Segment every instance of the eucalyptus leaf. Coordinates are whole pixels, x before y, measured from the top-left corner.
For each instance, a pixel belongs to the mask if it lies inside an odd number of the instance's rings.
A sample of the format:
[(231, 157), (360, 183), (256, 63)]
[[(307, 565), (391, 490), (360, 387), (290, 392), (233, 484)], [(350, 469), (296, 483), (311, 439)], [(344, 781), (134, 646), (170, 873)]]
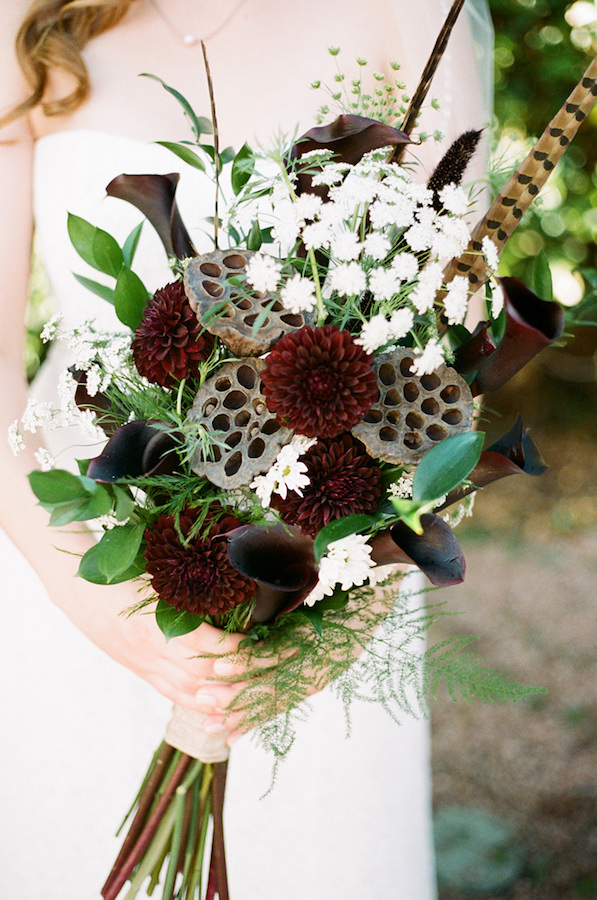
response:
[(425, 503), (442, 497), (461, 484), (478, 462), (483, 446), (484, 432), (466, 432), (449, 437), (432, 448), (423, 458), (416, 468), (413, 483), (412, 499), (416, 503)]
[(205, 172), (206, 168), (204, 163), (197, 154), (187, 146), (178, 143), (165, 141), (158, 141), (157, 143), (169, 150), (186, 163), (199, 170)]
[(142, 281), (130, 268), (123, 266), (118, 277), (114, 294), (114, 302), (117, 315), (121, 322), (134, 331), (142, 320), (145, 307), (149, 298), (149, 294)]
[(73, 273), (76, 280), (83, 286), (91, 292), (112, 304), (114, 304), (114, 289), (108, 286), (94, 280), (78, 274)]
[(353, 534), (363, 531), (371, 530), (376, 525), (377, 521), (374, 517), (363, 514), (354, 514), (334, 521), (323, 527), (318, 533), (314, 542), (314, 554), (318, 564), (326, 551), (329, 544)]
[(97, 545), (96, 563), (100, 572), (105, 575), (109, 584), (114, 578), (130, 568), (136, 559), (142, 541), (145, 528), (142, 523), (128, 523), (122, 526), (118, 526), (106, 531)]
[(190, 633), (200, 626), (204, 620), (204, 617), (184, 611), (179, 611), (162, 600), (159, 599), (156, 610), (156, 619), (158, 626), (167, 640)]
[(211, 121), (205, 117), (197, 116), (188, 100), (177, 90), (167, 84), (159, 77), (150, 73), (141, 73), (143, 77), (147, 77), (159, 82), (165, 90), (173, 96), (178, 101), (189, 120), (195, 138), (199, 141), (201, 135), (214, 133)]
[(122, 249), (124, 265), (128, 267), (132, 265), (145, 220), (142, 220), (129, 234), (125, 240)]
[(242, 189), (248, 182), (254, 170), (255, 162), (255, 157), (253, 152), (249, 145), (245, 143), (238, 152), (235, 157), (232, 164), (231, 179), (231, 183), (234, 194), (238, 195)]
[(103, 585), (120, 583), (137, 577), (145, 572), (143, 556), (140, 554), (133, 564), (126, 570), (108, 580), (98, 565), (98, 545), (94, 545), (83, 556), (80, 563), (77, 575), (85, 580), (95, 584), (99, 584)]

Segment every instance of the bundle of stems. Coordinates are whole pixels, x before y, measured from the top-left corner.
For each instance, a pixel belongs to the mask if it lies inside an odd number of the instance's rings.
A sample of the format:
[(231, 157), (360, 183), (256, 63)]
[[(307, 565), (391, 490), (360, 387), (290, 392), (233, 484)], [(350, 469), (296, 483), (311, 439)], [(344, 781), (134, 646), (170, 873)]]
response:
[[(136, 798), (121, 827), (132, 818), (124, 843), (101, 893), (104, 900), (117, 900), (126, 883), (131, 882), (127, 891), (122, 900), (133, 900), (148, 878), (147, 894), (152, 897), (163, 876), (160, 897), (164, 900), (229, 900), (226, 869), (222, 815), (228, 762), (204, 763), (162, 742), (155, 754)], [(211, 840), (210, 868), (205, 872), (206, 851)]]

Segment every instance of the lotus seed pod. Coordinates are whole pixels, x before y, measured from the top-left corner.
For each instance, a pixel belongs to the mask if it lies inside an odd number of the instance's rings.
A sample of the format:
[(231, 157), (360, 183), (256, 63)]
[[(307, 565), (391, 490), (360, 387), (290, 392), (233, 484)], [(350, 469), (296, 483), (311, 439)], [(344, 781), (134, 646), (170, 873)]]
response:
[(373, 364), (378, 380), (378, 398), (358, 425), (351, 432), (364, 444), (370, 456), (397, 465), (410, 465), (418, 463), (425, 453), (439, 442), (452, 435), (471, 430), (473, 415), (473, 399), (468, 385), (450, 366), (442, 365), (432, 373), (420, 376), (410, 373), (415, 359), (412, 350), (399, 349), (378, 356)]
[(204, 456), (200, 448), (196, 450), (191, 466), (193, 471), (221, 488), (233, 489), (249, 485), (255, 476), (266, 472), (274, 462), (282, 446), (290, 441), (293, 432), (279, 423), (274, 414), (269, 412), (263, 395), (260, 374), (266, 363), (254, 357), (225, 363), (215, 374), (206, 380), (196, 395), (189, 417), (193, 421), (203, 426), (214, 438), (209, 455)]
[[(316, 313), (293, 313), (283, 307), (278, 294), (271, 292), (253, 292), (249, 294), (230, 282), (230, 277), (244, 274), (250, 258), (255, 255), (253, 251), (234, 249), (230, 250), (217, 250), (191, 259), (185, 270), (184, 285), (190, 304), (200, 321), (217, 304), (223, 307), (221, 314), (205, 324), (206, 330), (218, 338), (238, 357), (264, 355), (283, 335), (313, 323)], [(265, 319), (254, 334), (255, 322), (266, 308)]]

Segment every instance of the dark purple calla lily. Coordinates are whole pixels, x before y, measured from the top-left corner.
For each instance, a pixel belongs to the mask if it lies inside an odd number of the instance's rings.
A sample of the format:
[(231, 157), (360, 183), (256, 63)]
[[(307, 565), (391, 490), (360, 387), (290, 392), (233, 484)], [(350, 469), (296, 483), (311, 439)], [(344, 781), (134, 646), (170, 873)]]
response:
[(171, 474), (177, 470), (179, 463), (177, 451), (181, 441), (171, 433), (141, 420), (131, 422), (117, 428), (99, 456), (91, 460), (87, 473), (89, 477), (99, 482), (112, 483), (127, 478)]
[(252, 617), (252, 622), (267, 622), (286, 612), (296, 609), (310, 593), (318, 579), (318, 568), (313, 551), (313, 540), (295, 528), (277, 524), (272, 526), (246, 525), (235, 529), (227, 535), (229, 561), (235, 569), (258, 584), (254, 611)]
[(496, 481), (507, 476), (522, 473), (535, 476), (543, 474), (547, 467), (534, 443), (529, 436), (519, 415), (512, 428), (482, 452), (479, 461), (468, 478), (472, 485), (455, 489), (448, 496), (438, 511), (458, 502), (471, 493)]
[(110, 182), (106, 189), (108, 195), (129, 202), (142, 212), (156, 230), (169, 256), (174, 256), (180, 259), (196, 256), (196, 251), (180, 215), (175, 198), (177, 185), (180, 177), (176, 172), (167, 175), (147, 174), (119, 175)]
[[(384, 147), (388, 147), (411, 142), (408, 135), (390, 126), (366, 117), (345, 114), (340, 116), (328, 125), (314, 127), (301, 136), (293, 146), (290, 153), (291, 160), (300, 159), (304, 154), (314, 150), (331, 150), (334, 154), (334, 161), (356, 165), (367, 152)], [(311, 185), (312, 175), (298, 172), (297, 193), (312, 191), (321, 194), (321, 189), (313, 190)], [(327, 193), (326, 187), (323, 192)]]
[(494, 352), (481, 363), (473, 387), (473, 392), (482, 393), (496, 390), (511, 378), (542, 350), (560, 337), (564, 328), (564, 315), (560, 306), (555, 302), (542, 300), (515, 278), (508, 277), (499, 279), (505, 295), (506, 325), (504, 337)]
[(378, 535), (371, 541), (372, 551), (371, 558), (379, 565), (406, 563), (417, 566), (435, 586), (445, 586), (461, 583), (464, 579), (466, 568), (464, 556), (455, 535), (447, 524), (435, 514), (423, 514), (420, 519), (423, 530), (422, 534), (417, 534), (404, 523), (400, 522)]
[(488, 331), (489, 321), (481, 321), (476, 327), (468, 339), (454, 351), (454, 367), (459, 374), (464, 375), (477, 371), (486, 358), (495, 351), (496, 345)]

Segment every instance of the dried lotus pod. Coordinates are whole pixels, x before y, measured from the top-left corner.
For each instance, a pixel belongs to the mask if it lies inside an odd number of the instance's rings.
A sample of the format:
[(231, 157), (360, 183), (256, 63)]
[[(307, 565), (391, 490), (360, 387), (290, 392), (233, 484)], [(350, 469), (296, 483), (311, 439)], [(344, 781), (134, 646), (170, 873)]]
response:
[(400, 349), (378, 356), (373, 364), (378, 380), (379, 397), (352, 432), (365, 446), (369, 454), (374, 457), (396, 465), (411, 465), (417, 463), (429, 449), (449, 436), (471, 430), (473, 415), (473, 400), (468, 384), (450, 367), (444, 364), (430, 374), (418, 376), (411, 373), (414, 357), (412, 350)]
[(256, 475), (266, 472), (274, 462), (281, 447), (290, 441), (293, 432), (279, 423), (274, 414), (269, 412), (263, 395), (260, 374), (266, 364), (262, 359), (246, 358), (225, 363), (215, 374), (206, 380), (196, 396), (188, 417), (216, 434), (219, 443), (212, 443), (210, 458), (205, 459), (199, 448), (196, 452), (190, 468), (197, 474), (207, 478), (214, 484), (226, 490), (248, 485)]
[[(216, 250), (190, 260), (185, 270), (184, 284), (188, 299), (199, 320), (212, 309), (214, 303), (228, 302), (219, 316), (206, 325), (206, 330), (218, 338), (238, 357), (264, 355), (283, 335), (313, 323), (315, 319), (315, 313), (293, 313), (284, 308), (277, 294), (270, 292), (254, 292), (250, 295), (244, 294), (228, 280), (231, 276), (243, 273), (255, 251), (234, 249), (230, 250)], [(271, 303), (266, 318), (255, 334), (254, 324), (260, 314)]]

